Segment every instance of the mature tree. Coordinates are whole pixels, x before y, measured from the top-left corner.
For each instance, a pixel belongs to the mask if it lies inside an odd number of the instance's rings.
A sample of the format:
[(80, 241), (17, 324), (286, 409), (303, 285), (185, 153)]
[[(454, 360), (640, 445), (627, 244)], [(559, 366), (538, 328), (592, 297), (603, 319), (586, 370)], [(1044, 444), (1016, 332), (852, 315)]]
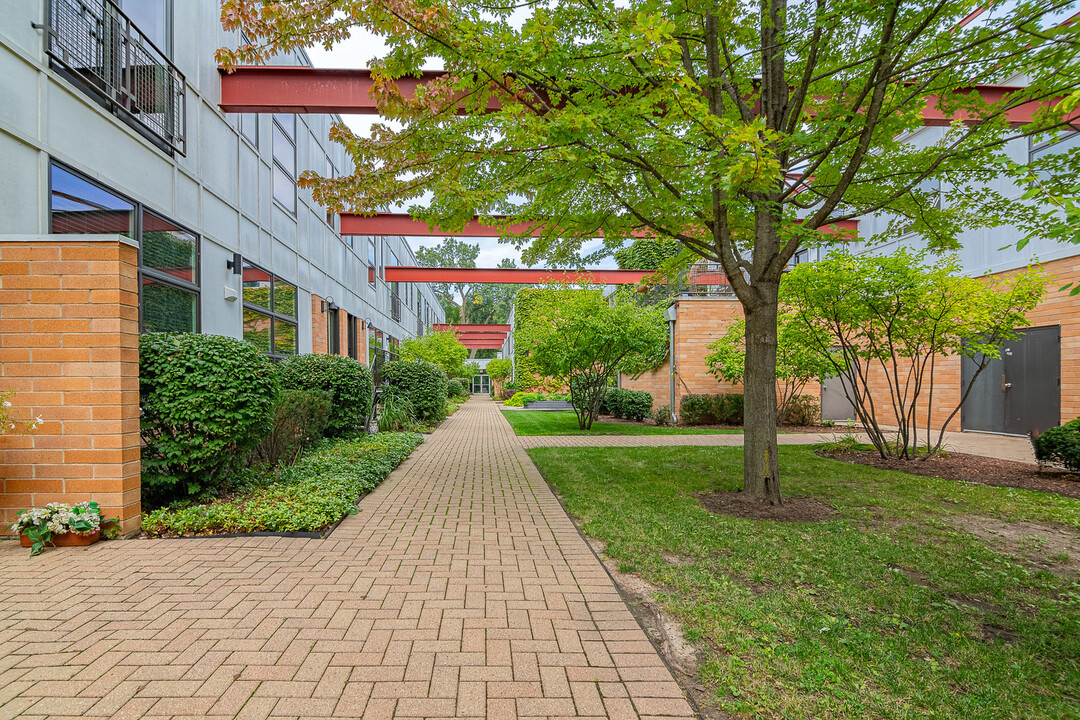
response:
[[(331, 134), (349, 150), (357, 168), (353, 176), (326, 180), (307, 173), (302, 182), (330, 207), (372, 212), (392, 203), (431, 198), (415, 215), (453, 230), (479, 213), (495, 222), (533, 221), (544, 225), (539, 237), (521, 236), (526, 261), (571, 259), (600, 230), (611, 248), (644, 231), (681, 241), (684, 248), (722, 265), (746, 314), (744, 487), (748, 495), (780, 503), (774, 388), (778, 294), (782, 271), (801, 245), (836, 241), (829, 228), (839, 221), (886, 210), (897, 218), (890, 233), (919, 232), (936, 248), (953, 247), (962, 229), (1014, 224), (1033, 234), (1047, 231), (1039, 209), (1000, 184), (982, 185), (988, 174), (1024, 179), (1007, 152), (1007, 141), (1063, 127), (1061, 112), (1046, 111), (1020, 127), (1009, 123), (1006, 111), (1030, 102), (1053, 101), (1080, 86), (1079, 25), (1052, 26), (1069, 15), (1069, 1), (1003, 2), (971, 19), (979, 0), (762, 0), (756, 3), (678, 2), (596, 0), (502, 5), (464, 0), (341, 0), (337, 2), (223, 0), (225, 27), (244, 30), (255, 42), (220, 54), (225, 63), (269, 58), (272, 53), (320, 41), (329, 48), (359, 26), (384, 37), (388, 50), (371, 64), (381, 113), (397, 124), (377, 125), (366, 139), (338, 125)], [(407, 98), (393, 81), (416, 73), (434, 56), (441, 60), (447, 74)], [(948, 118), (968, 118), (912, 143), (926, 106)], [(997, 98), (969, 91), (973, 83), (1007, 85), (1021, 74), (1028, 84)]]
[(449, 378), (473, 377), (475, 369), (465, 362), (469, 356), (469, 351), (453, 331), (431, 332), (419, 337), (412, 337), (403, 341), (400, 346), (401, 360), (424, 360), (432, 363), (443, 369)]
[[(827, 333), (818, 327), (795, 321), (794, 313), (783, 308), (778, 315), (776, 378), (775, 392), (778, 418), (783, 422), (790, 422), (788, 415), (793, 403), (809, 382), (836, 375), (832, 360), (820, 349), (829, 347)], [(736, 384), (741, 383), (745, 375), (746, 340), (746, 322), (741, 319), (731, 325), (723, 336), (707, 346), (711, 352), (704, 357), (710, 374), (721, 380)]]
[(630, 301), (625, 292), (606, 298), (599, 289), (558, 288), (542, 291), (535, 296), (529, 318), (517, 327), (515, 341), (528, 351), (539, 372), (562, 381), (569, 386), (573, 405), (581, 429), (590, 429), (607, 388), (617, 373), (639, 374), (658, 365), (667, 355), (667, 324), (663, 309), (658, 306), (642, 307)]
[[(1002, 342), (1015, 340), (1030, 323), (1025, 315), (1040, 302), (1047, 281), (1039, 272), (1030, 269), (1007, 280), (980, 279), (961, 276), (959, 262), (953, 257), (942, 258), (930, 265), (925, 254), (901, 251), (889, 256), (857, 256), (837, 251), (824, 261), (798, 266), (785, 279), (782, 298), (795, 311), (792, 323), (816, 346), (821, 360), (831, 365), (866, 432), (882, 457), (928, 457), (940, 449), (947, 424), (956, 416), (979, 375), (992, 359), (1001, 357)], [(944, 419), (933, 417), (937, 379), (934, 369), (945, 355), (973, 359), (976, 368)]]

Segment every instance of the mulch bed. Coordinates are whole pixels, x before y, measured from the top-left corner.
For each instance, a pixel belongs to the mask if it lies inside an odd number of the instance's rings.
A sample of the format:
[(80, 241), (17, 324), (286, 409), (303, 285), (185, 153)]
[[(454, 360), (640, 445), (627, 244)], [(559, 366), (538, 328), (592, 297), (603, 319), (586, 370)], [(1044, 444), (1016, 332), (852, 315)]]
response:
[(836, 512), (831, 506), (823, 502), (810, 498), (784, 497), (781, 505), (775, 506), (751, 498), (740, 492), (717, 492), (698, 495), (704, 507), (712, 513), (756, 520), (770, 520), (786, 522), (817, 522), (830, 520), (836, 518)]
[(851, 450), (837, 453), (821, 453), (828, 457), (845, 462), (901, 471), (922, 476), (943, 478), (957, 481), (1009, 487), (1055, 494), (1080, 499), (1080, 475), (1053, 469), (1040, 469), (1034, 465), (954, 452), (936, 456), (924, 461), (920, 460), (908, 461), (893, 459), (882, 459), (876, 450)]

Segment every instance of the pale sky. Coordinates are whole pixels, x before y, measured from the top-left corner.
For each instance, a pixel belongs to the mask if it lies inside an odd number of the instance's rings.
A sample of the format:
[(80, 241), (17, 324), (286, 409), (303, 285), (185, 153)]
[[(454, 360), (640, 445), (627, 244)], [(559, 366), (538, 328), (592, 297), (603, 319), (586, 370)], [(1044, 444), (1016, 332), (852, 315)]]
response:
[[(320, 46), (307, 49), (307, 53), (316, 67), (333, 68), (358, 68), (367, 67), (370, 60), (378, 56), (386, 49), (380, 38), (364, 31), (355, 31), (351, 38), (335, 46), (329, 53)], [(476, 267), (495, 267), (503, 258), (510, 257), (522, 266), (520, 251), (509, 244), (499, 243), (496, 238), (463, 238), (465, 242), (481, 245)], [(343, 115), (344, 122), (358, 134), (367, 135), (373, 118), (369, 116), (353, 115)], [(438, 245), (444, 238), (438, 237), (409, 237), (408, 241), (414, 250), (421, 247)], [(581, 252), (584, 256), (602, 246), (602, 241), (596, 240), (584, 245)], [(596, 267), (615, 268), (616, 264), (612, 258), (607, 258)], [(431, 63), (430, 69), (441, 69), (441, 61)]]

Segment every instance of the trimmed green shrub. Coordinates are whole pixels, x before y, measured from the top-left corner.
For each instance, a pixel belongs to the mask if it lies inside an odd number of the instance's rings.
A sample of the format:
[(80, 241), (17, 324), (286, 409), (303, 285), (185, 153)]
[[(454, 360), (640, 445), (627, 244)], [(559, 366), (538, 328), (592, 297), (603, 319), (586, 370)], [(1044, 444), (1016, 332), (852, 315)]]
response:
[(305, 354), (289, 358), (276, 365), (281, 388), (305, 391), (318, 390), (330, 392), (332, 400), (332, 408), (325, 432), (327, 436), (336, 437), (348, 436), (362, 431), (370, 410), (372, 387), (371, 373), (363, 364), (351, 358), (337, 355)]
[(639, 422), (651, 414), (653, 402), (653, 396), (648, 391), (623, 390), (620, 402), (620, 411), (623, 417)]
[(448, 383), (445, 372), (437, 365), (423, 360), (403, 361), (388, 362), (383, 368), (383, 378), (391, 388), (407, 399), (412, 407), (416, 419), (428, 423), (437, 422), (445, 416)]
[(743, 394), (730, 394), (704, 395), (684, 395), (680, 404), (680, 419), (684, 425), (722, 424), (738, 425), (743, 423)]
[(380, 433), (353, 440), (327, 441), (305, 453), (297, 464), (270, 475), (248, 473), (249, 483), (227, 498), (203, 504), (182, 504), (153, 511), (143, 516), (142, 529), (151, 535), (181, 535), (267, 531), (274, 532), (321, 532), (344, 516), (355, 512), (357, 499), (376, 486), (422, 442), (421, 436), (413, 433)]
[(504, 402), (504, 406), (513, 407), (523, 407), (527, 401), (528, 402), (540, 399), (541, 395), (539, 393), (520, 392), (514, 392), (512, 396)]
[[(472, 378), (457, 377), (459, 378), (451, 378), (459, 384), (461, 388), (461, 392), (455, 395), (459, 397), (466, 397), (471, 394), (472, 382)], [(448, 396), (452, 395), (448, 389)]]
[(250, 344), (222, 336), (172, 333), (147, 333), (140, 337), (140, 388), (142, 452), (142, 501), (148, 508), (222, 486), (241, 466), (251, 450), (270, 429), (277, 388), (274, 370), (268, 358)]
[(656, 425), (661, 426), (668, 426), (672, 424), (671, 411), (670, 405), (662, 405), (655, 410), (652, 414), (652, 418)]
[(274, 407), (271, 431), (256, 444), (253, 456), (254, 462), (262, 462), (274, 467), (282, 463), (289, 464), (294, 463), (302, 451), (322, 439), (333, 407), (330, 393), (322, 390), (302, 391), (287, 389), (280, 392)]
[(465, 396), (465, 392), (460, 382), (456, 379), (450, 379), (447, 384), (447, 394), (448, 398), (462, 397)]
[(1080, 472), (1080, 417), (1060, 426), (1053, 427), (1038, 435), (1031, 438), (1036, 458), (1040, 464), (1047, 463), (1059, 464), (1074, 472)]
[(789, 399), (787, 406), (782, 416), (778, 418), (781, 424), (800, 426), (807, 426), (816, 424), (820, 417), (820, 405), (815, 397), (811, 395), (795, 395)]

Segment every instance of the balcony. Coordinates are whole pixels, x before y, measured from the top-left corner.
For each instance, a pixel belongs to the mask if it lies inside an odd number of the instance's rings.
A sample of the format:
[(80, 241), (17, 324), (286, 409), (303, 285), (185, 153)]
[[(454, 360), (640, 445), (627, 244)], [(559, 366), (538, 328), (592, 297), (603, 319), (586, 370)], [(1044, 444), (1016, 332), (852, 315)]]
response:
[(692, 265), (686, 275), (683, 293), (695, 296), (728, 298), (735, 299), (734, 291), (720, 263), (697, 262)]
[(400, 298), (396, 292), (390, 292), (390, 313), (392, 321), (399, 322), (401, 319), (401, 310), (402, 304)]
[(166, 151), (186, 154), (185, 78), (160, 49), (110, 0), (46, 0), (45, 31), (47, 35), (46, 50), (55, 67), (108, 108)]

